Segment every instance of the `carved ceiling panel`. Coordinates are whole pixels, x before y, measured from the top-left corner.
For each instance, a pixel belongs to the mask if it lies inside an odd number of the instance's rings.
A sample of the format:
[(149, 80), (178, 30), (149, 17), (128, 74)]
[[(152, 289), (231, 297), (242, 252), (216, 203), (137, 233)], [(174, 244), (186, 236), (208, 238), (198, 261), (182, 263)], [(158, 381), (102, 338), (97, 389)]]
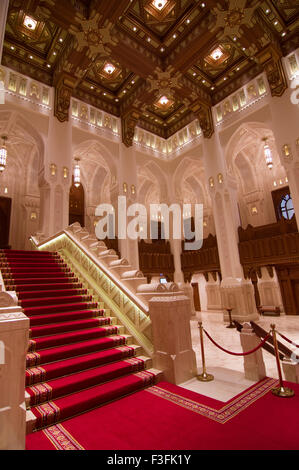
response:
[(68, 118), (68, 105), (72, 95), (123, 118), (124, 141), (130, 145), (135, 124), (166, 138), (197, 117), (201, 123), (204, 135), (211, 136), (213, 132), (210, 107), (265, 69), (274, 96), (280, 96), (286, 87), (281, 61), (282, 56), (299, 46), (298, 32), (299, 0), (130, 0), (10, 0), (2, 63), (24, 74), (56, 87), (56, 116), (62, 121)]

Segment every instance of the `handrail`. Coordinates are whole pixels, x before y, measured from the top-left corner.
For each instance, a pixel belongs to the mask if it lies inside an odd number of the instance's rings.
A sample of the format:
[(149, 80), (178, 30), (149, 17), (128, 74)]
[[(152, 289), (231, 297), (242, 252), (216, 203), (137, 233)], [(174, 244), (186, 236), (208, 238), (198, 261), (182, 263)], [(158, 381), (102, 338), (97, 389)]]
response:
[(137, 304), (138, 308), (144, 313), (148, 316), (149, 309), (148, 305), (135, 295), (128, 287), (124, 287), (120, 281), (120, 279), (113, 275), (107, 267), (107, 266), (94, 256), (86, 246), (81, 243), (66, 229), (40, 242), (33, 235), (30, 239), (36, 248), (40, 249), (62, 236), (65, 236), (72, 240), (72, 241), (78, 248), (82, 250), (87, 257), (101, 270), (108, 276), (111, 281), (115, 283), (120, 290), (126, 295), (128, 296), (131, 301)]

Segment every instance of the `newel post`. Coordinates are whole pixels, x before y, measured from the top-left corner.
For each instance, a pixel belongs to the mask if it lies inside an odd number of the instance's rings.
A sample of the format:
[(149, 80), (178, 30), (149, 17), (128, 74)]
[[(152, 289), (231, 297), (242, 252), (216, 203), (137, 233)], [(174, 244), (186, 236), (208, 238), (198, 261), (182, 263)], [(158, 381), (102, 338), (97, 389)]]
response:
[(168, 292), (160, 295), (154, 295), (149, 301), (149, 312), (152, 324), (152, 331), (154, 348), (153, 363), (156, 368), (163, 370), (165, 380), (175, 384), (179, 384), (188, 380), (197, 375), (196, 358), (192, 346), (190, 323), (190, 299), (185, 296), (182, 292)]
[(2, 291), (2, 287), (0, 284), (0, 450), (25, 450), (26, 424), (25, 387), (25, 374), (26, 354), (28, 346), (29, 330), (29, 320), (24, 314), (21, 308), (17, 304), (17, 298), (15, 293)]

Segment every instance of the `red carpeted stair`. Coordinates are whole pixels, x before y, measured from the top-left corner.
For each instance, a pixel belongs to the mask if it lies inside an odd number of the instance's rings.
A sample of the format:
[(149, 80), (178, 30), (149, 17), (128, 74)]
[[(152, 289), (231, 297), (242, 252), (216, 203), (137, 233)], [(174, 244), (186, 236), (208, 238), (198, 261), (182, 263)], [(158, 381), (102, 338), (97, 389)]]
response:
[(32, 252), (13, 250), (0, 250), (0, 268), (7, 290), (15, 290), (25, 314), (30, 318), (30, 338), (26, 360), (26, 380), (27, 404), (36, 418), (34, 429), (43, 427), (74, 416), (136, 391), (157, 382), (157, 372), (153, 369), (145, 370), (151, 360), (143, 356), (137, 357), (141, 350), (139, 346), (130, 344), (131, 337), (122, 333), (123, 327), (114, 324), (113, 317), (105, 316), (105, 311), (98, 308), (98, 304), (83, 286), (58, 253), (36, 251)]

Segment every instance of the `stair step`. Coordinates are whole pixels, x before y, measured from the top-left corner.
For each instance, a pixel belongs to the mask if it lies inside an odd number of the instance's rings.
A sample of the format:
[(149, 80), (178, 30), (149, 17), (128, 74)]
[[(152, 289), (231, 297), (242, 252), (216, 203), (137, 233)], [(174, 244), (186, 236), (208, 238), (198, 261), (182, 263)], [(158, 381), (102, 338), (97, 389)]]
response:
[(52, 313), (45, 315), (37, 315), (30, 317), (30, 326), (38, 326), (47, 325), (53, 323), (73, 321), (84, 319), (88, 319), (96, 317), (104, 314), (104, 311), (100, 309), (87, 309), (83, 310), (73, 311), (61, 313), (55, 313), (57, 314)]
[(26, 367), (30, 367), (37, 366), (59, 360), (86, 354), (127, 344), (129, 344), (131, 337), (128, 335), (116, 335), (97, 339), (80, 342), (74, 344), (46, 349), (36, 352), (28, 353), (26, 356)]
[(24, 313), (29, 317), (37, 315), (44, 315), (54, 313), (56, 314), (71, 311), (88, 310), (97, 308), (97, 302), (73, 302), (75, 303), (61, 304), (57, 304), (48, 306), (24, 308)]
[(99, 367), (86, 370), (82, 372), (73, 374), (36, 385), (31, 386), (26, 388), (26, 391), (30, 397), (26, 405), (33, 406), (64, 396), (98, 385), (128, 374), (144, 370), (147, 362), (136, 357), (126, 359)]
[(45, 336), (41, 338), (31, 339), (29, 344), (30, 348), (29, 348), (28, 352), (32, 352), (65, 345), (73, 343), (85, 341), (90, 339), (94, 339), (106, 336), (113, 335), (118, 335), (120, 334), (118, 326), (101, 327), (97, 326), (98, 327), (90, 328), (85, 330), (53, 335), (49, 336)]
[(48, 290), (45, 293), (44, 289), (43, 291), (27, 291), (19, 292), (18, 295), (19, 300), (32, 300), (39, 299), (39, 301), (42, 299), (46, 298), (50, 298), (63, 297), (77, 295), (87, 295), (87, 289), (77, 289), (73, 288), (73, 289)]
[(10, 281), (6, 284), (16, 286), (26, 284), (39, 284), (68, 283), (73, 282), (77, 283), (79, 282), (78, 278), (74, 277), (71, 275), (66, 276), (62, 272), (62, 275), (53, 277), (52, 276), (48, 277), (40, 277), (36, 278), (30, 277), (23, 278), (13, 279), (13, 281)]
[(139, 372), (107, 382), (107, 383), (95, 386), (86, 390), (80, 391), (46, 404), (33, 407), (31, 410), (37, 419), (35, 426), (39, 428), (45, 427), (87, 411), (111, 401), (156, 383), (156, 377), (157, 373), (153, 368), (152, 370)]
[[(16, 286), (16, 290), (18, 293), (21, 292), (38, 292), (42, 290), (46, 291), (50, 290), (51, 291), (57, 290), (56, 291), (68, 289), (78, 289), (82, 288), (82, 284), (78, 282), (74, 282), (71, 280), (72, 281), (57, 283), (32, 284), (30, 285), (26, 284), (22, 285), (22, 284)], [(46, 295), (48, 294), (44, 294), (42, 295)]]
[(47, 336), (51, 334), (54, 335), (59, 334), (65, 332), (65, 333), (78, 330), (84, 330), (92, 327), (108, 325), (112, 325), (112, 317), (100, 317), (96, 318), (92, 318), (84, 320), (73, 321), (50, 324), (51, 325), (32, 327), (30, 331), (30, 336), (32, 339)]
[(121, 346), (111, 349), (91, 353), (73, 358), (61, 360), (50, 364), (46, 364), (41, 367), (31, 367), (26, 369), (26, 386), (27, 386), (51, 380), (60, 377), (68, 375), (88, 369), (98, 367), (108, 363), (118, 361), (141, 354), (141, 347), (137, 345), (131, 345), (129, 346)]
[(66, 296), (50, 297), (46, 294), (43, 298), (29, 299), (22, 299), (21, 304), (24, 309), (31, 307), (37, 307), (56, 305), (54, 306), (59, 306), (63, 304), (74, 303), (84, 302), (88, 302), (92, 301), (92, 296), (87, 294), (85, 295), (74, 295)]

